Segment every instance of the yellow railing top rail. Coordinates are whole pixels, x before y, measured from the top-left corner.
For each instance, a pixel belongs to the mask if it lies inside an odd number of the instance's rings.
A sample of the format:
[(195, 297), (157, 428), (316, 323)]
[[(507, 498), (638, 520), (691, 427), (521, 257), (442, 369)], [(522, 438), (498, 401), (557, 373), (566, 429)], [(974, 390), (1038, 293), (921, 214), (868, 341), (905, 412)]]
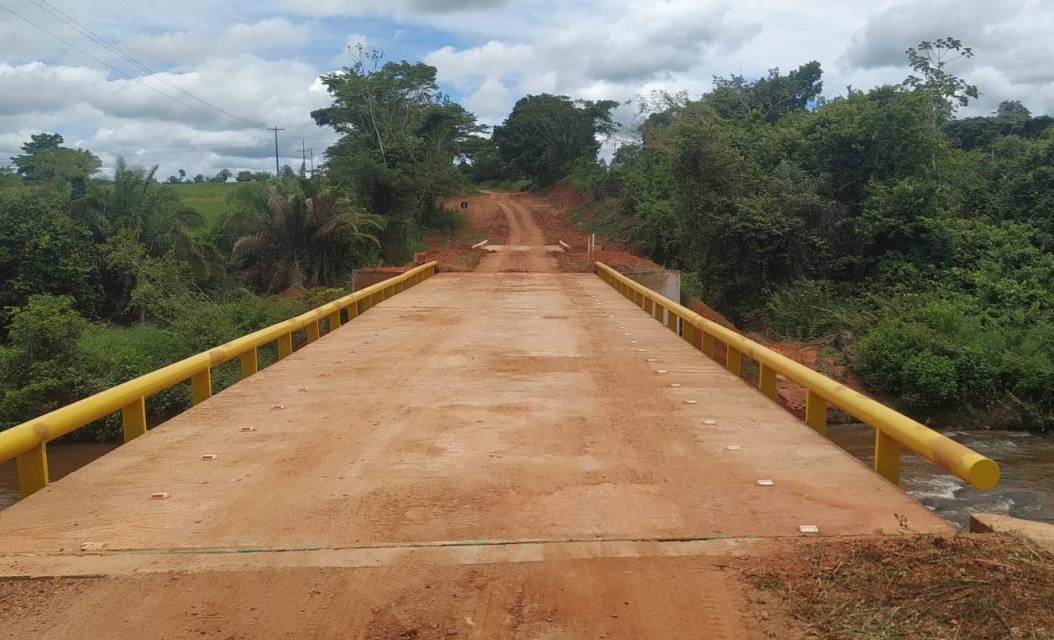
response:
[(48, 442), (105, 416), (116, 412), (141, 398), (151, 395), (186, 380), (199, 373), (234, 359), (247, 352), (275, 341), (341, 310), (435, 268), (437, 263), (433, 261), (325, 304), (288, 320), (270, 326), (113, 387), (0, 432), (0, 463), (10, 460), (37, 447), (42, 442)]
[(735, 349), (752, 360), (766, 366), (821, 397), (826, 401), (885, 434), (897, 442), (979, 489), (990, 489), (999, 482), (1000, 468), (994, 461), (898, 412), (781, 354), (708, 319), (640, 284), (602, 263), (596, 262), (595, 269), (613, 278), (707, 334)]

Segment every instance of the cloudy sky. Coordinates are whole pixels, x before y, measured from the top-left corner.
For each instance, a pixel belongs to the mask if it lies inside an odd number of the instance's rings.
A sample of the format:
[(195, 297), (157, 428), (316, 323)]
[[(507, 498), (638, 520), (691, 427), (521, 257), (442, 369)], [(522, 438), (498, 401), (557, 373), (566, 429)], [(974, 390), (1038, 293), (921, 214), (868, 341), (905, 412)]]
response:
[[(715, 74), (758, 77), (774, 66), (786, 71), (815, 58), (823, 64), (826, 95), (901, 81), (907, 74), (903, 50), (922, 40), (952, 35), (975, 49), (974, 59), (960, 62), (953, 70), (980, 88), (982, 96), (966, 113), (990, 113), (1001, 100), (1018, 99), (1036, 114), (1054, 111), (1054, 0), (736, 0), (531, 0), (258, 0), (254, 3), (189, 0), (162, 3), (122, 0), (0, 0), (0, 165), (35, 131), (57, 131), (72, 145), (92, 149), (110, 168), (118, 154), (143, 167), (158, 164), (161, 178), (178, 172), (214, 174), (221, 168), (274, 170), (274, 137), (265, 127), (280, 126), (280, 162), (299, 167), (302, 142), (319, 157), (334, 135), (314, 125), (308, 113), (330, 102), (317, 76), (348, 64), (348, 46), (363, 43), (393, 59), (422, 60), (437, 67), (443, 89), (489, 124), (500, 123), (520, 96), (548, 92), (582, 98), (626, 100), (655, 89), (706, 92)], [(628, 106), (620, 115), (625, 122), (633, 119)]]

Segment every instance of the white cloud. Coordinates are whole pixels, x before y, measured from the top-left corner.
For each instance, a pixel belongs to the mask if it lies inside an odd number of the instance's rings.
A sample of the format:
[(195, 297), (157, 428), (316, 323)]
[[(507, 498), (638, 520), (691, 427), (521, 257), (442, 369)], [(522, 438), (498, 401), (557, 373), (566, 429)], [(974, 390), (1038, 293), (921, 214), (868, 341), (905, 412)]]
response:
[(305, 15), (318, 16), (344, 16), (387, 15), (404, 16), (416, 14), (444, 14), (483, 9), (492, 9), (508, 4), (508, 0), (388, 0), (384, 3), (373, 0), (283, 0), (282, 4), (285, 9)]
[[(276, 123), (287, 128), (281, 135), (283, 163), (299, 164), (299, 148), (302, 137), (319, 153), (336, 138), (330, 131), (318, 128), (309, 117), (310, 111), (330, 104), (331, 99), (318, 82), (314, 68), (301, 62), (268, 61), (246, 55), (210, 61), (185, 74), (163, 74), (169, 85), (149, 76), (138, 82), (125, 79), (107, 79), (101, 71), (79, 67), (46, 66), (39, 63), (18, 66), (0, 65), (0, 129), (17, 131), (16, 136), (0, 136), (0, 158), (13, 155), (30, 134), (43, 130), (67, 132), (84, 122), (90, 133), (83, 138), (83, 145), (99, 155), (110, 166), (117, 155), (142, 159), (145, 164), (161, 164), (161, 173), (168, 176), (180, 168), (212, 175), (223, 165), (235, 169), (273, 169), (273, 137), (263, 129), (264, 123)], [(216, 111), (171, 88), (173, 84), (250, 121), (246, 123)], [(180, 99), (184, 105), (148, 89), (148, 85)]]
[[(592, 9), (602, 9), (613, 18), (609, 20), (591, 19), (581, 14), (571, 21), (565, 16), (554, 16), (549, 25), (538, 32), (530, 43), (491, 40), (482, 45), (460, 49), (449, 46), (435, 50), (425, 57), (426, 62), (437, 67), (439, 78), (475, 95), (487, 88), (488, 112), (507, 112), (519, 96), (552, 91), (589, 99), (632, 97), (646, 82), (658, 79), (667, 80), (705, 65), (718, 50), (736, 50), (758, 33), (758, 24), (728, 19), (728, 6), (713, 2), (687, 0), (635, 1), (627, 3), (595, 2)], [(507, 93), (504, 109), (496, 109), (494, 88), (505, 86)]]
[(311, 31), (307, 26), (294, 24), (282, 18), (272, 18), (251, 24), (237, 23), (218, 35), (202, 30), (168, 32), (155, 35), (133, 35), (122, 42), (121, 47), (135, 57), (144, 58), (151, 63), (158, 62), (184, 64), (226, 56), (298, 48), (311, 40)]
[(967, 112), (972, 113), (990, 113), (1001, 100), (1019, 99), (1035, 111), (1045, 112), (1053, 109), (1054, 70), (1049, 63), (1054, 57), (1054, 41), (1049, 36), (1054, 30), (1054, 5), (1046, 0), (1007, 0), (997, 3), (966, 3), (956, 0), (902, 0), (889, 5), (869, 18), (865, 24), (853, 34), (842, 60), (850, 69), (863, 70), (898, 69), (899, 73), (886, 75), (891, 82), (898, 82), (908, 75), (905, 50), (924, 40), (932, 41), (944, 37), (954, 37), (973, 50), (974, 58), (961, 58), (951, 63), (948, 70), (980, 88), (983, 97)]
[(508, 105), (516, 100), (511, 91), (499, 78), (489, 78), (475, 92), (465, 98), (463, 106), (471, 112), (477, 115), (480, 121), (484, 123), (492, 124), (501, 122), (508, 113)]
[[(1035, 113), (1054, 112), (1054, 2), (1047, 0), (1008, 0), (996, 4), (955, 0), (884, 0), (879, 3), (845, 0), (537, 0), (516, 3), (505, 0), (262, 0), (251, 4), (197, 0), (145, 5), (129, 0), (88, 3), (83, 0), (49, 0), (69, 16), (161, 73), (154, 77), (94, 43), (60, 19), (31, 3), (6, 4), (47, 30), (122, 70), (120, 74), (0, 10), (0, 163), (34, 132), (59, 131), (71, 144), (79, 141), (111, 163), (118, 153), (146, 165), (160, 163), (163, 176), (180, 169), (214, 175), (221, 167), (273, 170), (273, 136), (194, 100), (184, 90), (253, 123), (282, 126), (282, 163), (298, 164), (301, 138), (319, 154), (335, 135), (314, 125), (308, 113), (332, 101), (317, 76), (348, 64), (347, 46), (359, 43), (384, 49), (387, 60), (422, 59), (437, 67), (440, 84), (488, 124), (500, 123), (519, 97), (548, 91), (578, 98), (624, 100), (653, 89), (699, 93), (709, 89), (713, 75), (758, 77), (774, 66), (786, 71), (815, 58), (823, 64), (826, 94), (902, 81), (908, 72), (903, 50), (925, 38), (956, 36), (977, 52), (973, 61), (962, 61), (952, 70), (980, 87), (982, 97), (964, 114), (990, 112), (1000, 100), (1019, 99)], [(620, 120), (633, 119), (631, 106), (620, 109)]]

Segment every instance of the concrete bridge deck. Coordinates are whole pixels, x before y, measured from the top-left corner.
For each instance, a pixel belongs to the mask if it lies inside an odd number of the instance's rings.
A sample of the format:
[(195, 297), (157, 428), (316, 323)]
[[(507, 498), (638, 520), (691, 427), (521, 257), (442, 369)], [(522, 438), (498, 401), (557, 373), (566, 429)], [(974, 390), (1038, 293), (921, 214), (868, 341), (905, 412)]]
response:
[(799, 535), (799, 525), (816, 525), (823, 536), (898, 532), (898, 513), (916, 531), (952, 532), (952, 527), (672, 334), (593, 275), (478, 273), (440, 275), (379, 305), (337, 331), (0, 513), (0, 577), (52, 576), (44, 581), (0, 580), (0, 637), (99, 638), (751, 638), (754, 633), (736, 574), (721, 568), (722, 558), (758, 547), (758, 539)]

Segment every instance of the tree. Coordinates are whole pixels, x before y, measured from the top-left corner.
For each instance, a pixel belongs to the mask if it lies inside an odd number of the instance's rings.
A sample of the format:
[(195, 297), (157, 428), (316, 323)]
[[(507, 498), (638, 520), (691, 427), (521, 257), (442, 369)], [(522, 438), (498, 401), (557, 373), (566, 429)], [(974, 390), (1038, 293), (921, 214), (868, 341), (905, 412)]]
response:
[(503, 160), (519, 170), (539, 187), (548, 186), (568, 175), (574, 163), (582, 158), (595, 161), (600, 145), (597, 135), (610, 135), (616, 129), (610, 112), (619, 104), (613, 101), (572, 101), (568, 96), (530, 95), (520, 99), (502, 125), (495, 127), (493, 137)]
[(360, 45), (357, 59), (342, 72), (324, 75), (321, 79), (335, 100), (332, 106), (312, 112), (312, 116), (320, 126), (330, 126), (344, 136), (344, 142), (354, 141), (356, 145), (373, 151), (382, 164), (392, 168), (398, 162), (411, 161), (423, 151), (415, 134), (435, 108), (448, 101), (438, 88), (435, 68), (420, 62), (412, 64), (406, 61), (381, 63), (384, 55), (375, 50), (365, 51)]
[(823, 85), (821, 64), (812, 60), (783, 77), (778, 68), (770, 69), (767, 76), (748, 83), (742, 75), (733, 75), (727, 78), (714, 76), (715, 88), (706, 98), (724, 118), (741, 118), (753, 112), (769, 123), (774, 123), (787, 113), (804, 110), (821, 95)]
[(963, 46), (960, 40), (950, 37), (940, 38), (933, 42), (923, 41), (915, 47), (910, 47), (906, 51), (910, 67), (919, 75), (909, 75), (901, 85), (910, 90), (923, 92), (930, 96), (940, 121), (947, 121), (959, 107), (967, 106), (971, 98), (978, 99), (978, 91), (977, 87), (950, 73), (947, 69), (948, 65), (956, 60), (972, 58), (974, 54), (971, 48)]
[(186, 179), (186, 171), (183, 169), (179, 169), (178, 173), (179, 175), (179, 181), (183, 183)]
[(159, 184), (156, 179), (157, 165), (148, 170), (138, 167), (128, 167), (122, 157), (117, 158), (112, 183), (92, 184), (84, 197), (74, 200), (70, 211), (94, 231), (97, 239), (101, 242), (123, 229), (131, 231), (142, 245), (149, 256), (159, 258), (171, 253), (178, 259), (190, 265), (199, 276), (207, 277), (213, 274), (218, 266), (219, 257), (214, 248), (201, 237), (207, 225), (204, 217), (197, 211), (181, 202), (177, 190)]
[(31, 140), (21, 146), (23, 154), (12, 158), (18, 173), (28, 182), (39, 182), (57, 179), (65, 180), (82, 187), (85, 180), (101, 168), (101, 160), (87, 150), (62, 147), (64, 140), (60, 134), (39, 133), (31, 136)]
[(226, 168), (222, 168), (216, 175), (212, 180), (212, 182), (223, 183), (227, 182), (232, 175), (232, 171)]
[(101, 260), (91, 233), (87, 227), (69, 217), (61, 208), (62, 203), (42, 190), (0, 190), (0, 328), (6, 325), (6, 309), (23, 306), (33, 294), (69, 295), (75, 299), (76, 308), (84, 315), (93, 316), (98, 313), (102, 296), (99, 267)]
[(460, 189), (462, 179), (454, 163), (470, 140), (482, 131), (474, 116), (439, 91), (435, 67), (421, 63), (383, 62), (383, 55), (375, 51), (366, 52), (360, 47), (352, 65), (340, 72), (321, 77), (333, 98), (332, 106), (311, 113), (318, 125), (333, 127), (342, 137), (326, 151), (328, 173), (334, 184), (344, 187), (358, 204), (384, 217), (385, 225), (381, 240), (388, 259), (396, 263), (408, 259), (410, 243), (431, 220), (441, 219), (442, 199)]
[(237, 182), (248, 182), (253, 181), (255, 177), (252, 171), (245, 170), (237, 172), (236, 179)]
[(311, 287), (326, 284), (335, 284), (349, 273), (362, 254), (359, 244), (363, 241), (377, 243), (371, 232), (382, 228), (382, 218), (357, 208), (337, 189), (306, 179), (299, 179), (295, 193), (283, 193), (277, 185), (272, 187), (264, 207), (260, 209), (257, 189), (251, 188), (243, 193), (242, 206), (225, 221), (228, 232), (237, 238), (231, 252), (233, 260), (244, 267), (250, 280), (262, 291), (280, 291), (290, 286)]

